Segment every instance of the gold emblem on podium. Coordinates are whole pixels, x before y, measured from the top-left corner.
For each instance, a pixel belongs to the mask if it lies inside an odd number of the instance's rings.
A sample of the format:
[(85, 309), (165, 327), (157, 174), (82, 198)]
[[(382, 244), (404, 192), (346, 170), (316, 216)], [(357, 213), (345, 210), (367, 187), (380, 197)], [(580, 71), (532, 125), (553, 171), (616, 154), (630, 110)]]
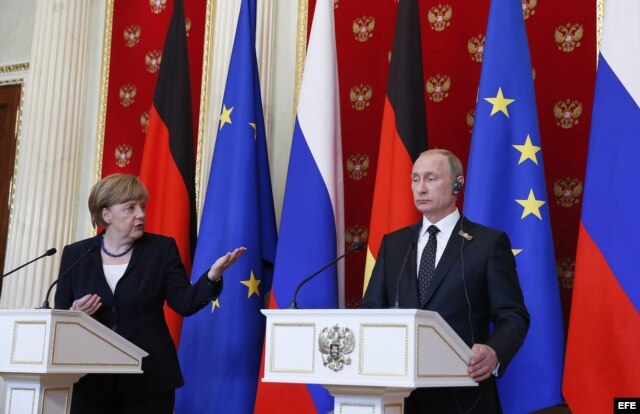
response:
[(318, 339), (319, 349), (322, 355), (323, 365), (336, 372), (343, 370), (344, 365), (351, 365), (351, 358), (347, 356), (352, 353), (355, 347), (355, 337), (352, 331), (348, 327), (342, 328), (337, 324), (332, 327), (325, 327), (321, 332)]

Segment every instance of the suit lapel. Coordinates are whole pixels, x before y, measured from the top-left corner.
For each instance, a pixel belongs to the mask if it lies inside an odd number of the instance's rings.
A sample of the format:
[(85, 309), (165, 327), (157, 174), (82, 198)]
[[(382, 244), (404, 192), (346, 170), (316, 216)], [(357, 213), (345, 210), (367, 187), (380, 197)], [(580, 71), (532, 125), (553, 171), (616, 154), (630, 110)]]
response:
[(399, 301), (402, 308), (407, 308), (414, 309), (418, 308), (419, 300), (417, 278), (417, 244), (422, 223), (421, 221), (411, 226), (412, 232), (409, 240), (408, 241), (410, 246), (411, 244), (412, 251), (409, 255), (408, 262), (402, 275), (398, 275), (403, 279), (400, 282), (400, 296)]
[(103, 236), (103, 233), (99, 233), (99, 234), (95, 236), (92, 242), (97, 248), (92, 252), (91, 252), (89, 257), (91, 261), (92, 265), (95, 269), (96, 273), (94, 274), (103, 274), (103, 269), (101, 255), (101, 240)]
[(99, 291), (93, 292), (99, 294), (104, 302), (106, 302), (108, 297), (113, 295), (105, 276), (104, 271), (101, 254), (101, 250), (102, 239), (104, 231), (95, 236), (93, 243), (98, 247), (91, 253), (89, 257), (94, 268), (95, 272), (91, 273), (96, 276), (91, 276), (99, 279), (97, 282), (99, 287)]
[[(424, 308), (445, 278), (451, 267), (458, 258), (463, 247), (463, 238), (457, 233), (461, 228), (461, 220), (465, 219), (461, 218), (456, 224), (442, 255), (435, 269), (435, 274), (424, 302), (420, 303), (420, 308)], [(469, 222), (465, 220), (465, 225)], [(465, 241), (465, 245), (469, 243)]]
[(135, 241), (135, 246), (132, 252), (131, 258), (123, 276), (123, 277), (130, 273), (133, 266), (137, 263), (143, 252), (147, 244), (147, 237), (145, 233), (141, 238)]

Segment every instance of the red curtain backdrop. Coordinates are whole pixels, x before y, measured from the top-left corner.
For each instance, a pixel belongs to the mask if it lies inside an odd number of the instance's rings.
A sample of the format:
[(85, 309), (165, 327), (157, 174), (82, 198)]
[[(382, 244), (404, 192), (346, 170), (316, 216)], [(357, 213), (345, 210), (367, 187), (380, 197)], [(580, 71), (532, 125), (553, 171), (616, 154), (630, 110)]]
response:
[[(569, 310), (594, 85), (596, 58), (596, 0), (557, 0), (552, 2), (522, 1), (534, 69), (538, 110), (560, 287), (566, 316)], [(380, 135), (380, 129), (394, 27), (398, 4), (398, 0), (334, 0), (340, 85), (345, 185), (346, 245), (367, 239)], [(420, 0), (428, 132), (430, 146), (447, 148), (457, 153), (465, 165), (467, 161), (489, 4), (489, 0), (452, 0), (448, 1)], [(128, 0), (115, 0), (102, 175), (120, 172), (138, 173), (144, 140), (144, 115), (149, 110), (157, 75), (153, 62), (162, 47), (173, 4), (173, 0)], [(189, 27), (189, 49), (195, 132), (199, 105), (206, 0), (185, 0), (185, 12)], [(347, 257), (346, 303), (349, 308), (358, 306), (362, 293), (365, 254)], [(309, 0), (309, 10), (313, 10), (316, 0)]]
[[(596, 0), (560, 0), (549, 2), (522, 0), (534, 70), (538, 112), (560, 287), (566, 316), (569, 311), (581, 200), (596, 67)], [(334, 0), (340, 85), (345, 185), (346, 242), (348, 247), (356, 239), (367, 239), (375, 176), (382, 112), (389, 66), (389, 58), (398, 4), (398, 0)], [(489, 0), (468, 1), (464, 0), (420, 0), (420, 7), (429, 145), (453, 150), (466, 165), (468, 155), (489, 5)], [(346, 304), (352, 307), (358, 306), (362, 292), (365, 255), (353, 255), (347, 258)]]
[[(117, 173), (139, 173), (148, 119), (159, 68), (158, 59), (161, 55), (169, 22), (173, 9), (173, 0), (114, 0), (111, 49), (103, 155), (102, 176)], [(184, 0), (185, 16), (185, 24), (187, 29), (193, 118), (193, 131), (197, 133), (203, 53), (206, 0)]]

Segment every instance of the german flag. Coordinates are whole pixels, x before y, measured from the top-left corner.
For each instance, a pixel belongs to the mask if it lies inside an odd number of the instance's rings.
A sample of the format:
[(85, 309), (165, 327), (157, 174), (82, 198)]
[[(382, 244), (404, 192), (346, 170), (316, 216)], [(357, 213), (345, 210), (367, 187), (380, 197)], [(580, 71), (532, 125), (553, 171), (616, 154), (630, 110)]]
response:
[[(147, 134), (144, 147), (140, 172), (140, 178), (148, 188), (150, 195), (147, 205), (146, 231), (173, 237), (177, 242), (182, 262), (190, 275), (196, 232), (194, 147), (187, 41), (183, 4), (182, 0), (176, 0), (163, 50), (161, 65), (151, 107)], [(178, 345), (182, 319), (165, 305), (165, 317), (175, 344)]]
[(383, 116), (379, 152), (370, 226), (364, 285), (365, 292), (376, 260), (382, 237), (387, 233), (418, 221), (420, 213), (415, 209), (410, 184), (410, 178), (413, 163), (421, 153), (427, 149), (426, 112), (425, 108), (419, 4), (417, 0), (404, 0), (399, 2)]

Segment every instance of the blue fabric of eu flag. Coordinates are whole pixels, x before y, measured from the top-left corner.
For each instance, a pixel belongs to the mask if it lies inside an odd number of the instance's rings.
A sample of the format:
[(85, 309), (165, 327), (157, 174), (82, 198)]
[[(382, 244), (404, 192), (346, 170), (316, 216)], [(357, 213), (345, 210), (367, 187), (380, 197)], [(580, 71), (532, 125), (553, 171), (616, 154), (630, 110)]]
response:
[(225, 412), (234, 413), (253, 413), (264, 336), (265, 318), (260, 312), (264, 305), (264, 294), (270, 290), (277, 237), (255, 47), (256, 0), (243, 0), (241, 6), (218, 127), (218, 131), (195, 253), (192, 278), (197, 278), (210, 267), (217, 258), (239, 246), (245, 246), (248, 250), (237, 262), (225, 271), (223, 279), (224, 287), (220, 296), (201, 311), (184, 320), (179, 351), (179, 357), (186, 385), (177, 390), (175, 413), (180, 414)]
[(505, 413), (526, 413), (560, 403), (564, 341), (562, 318), (541, 147), (536, 108), (532, 69), (521, 3), (519, 0), (495, 0), (491, 3), (467, 174), (464, 214), (472, 220), (506, 232), (510, 238), (516, 260), (518, 273), (531, 323), (525, 342), (498, 382), (500, 399)]

